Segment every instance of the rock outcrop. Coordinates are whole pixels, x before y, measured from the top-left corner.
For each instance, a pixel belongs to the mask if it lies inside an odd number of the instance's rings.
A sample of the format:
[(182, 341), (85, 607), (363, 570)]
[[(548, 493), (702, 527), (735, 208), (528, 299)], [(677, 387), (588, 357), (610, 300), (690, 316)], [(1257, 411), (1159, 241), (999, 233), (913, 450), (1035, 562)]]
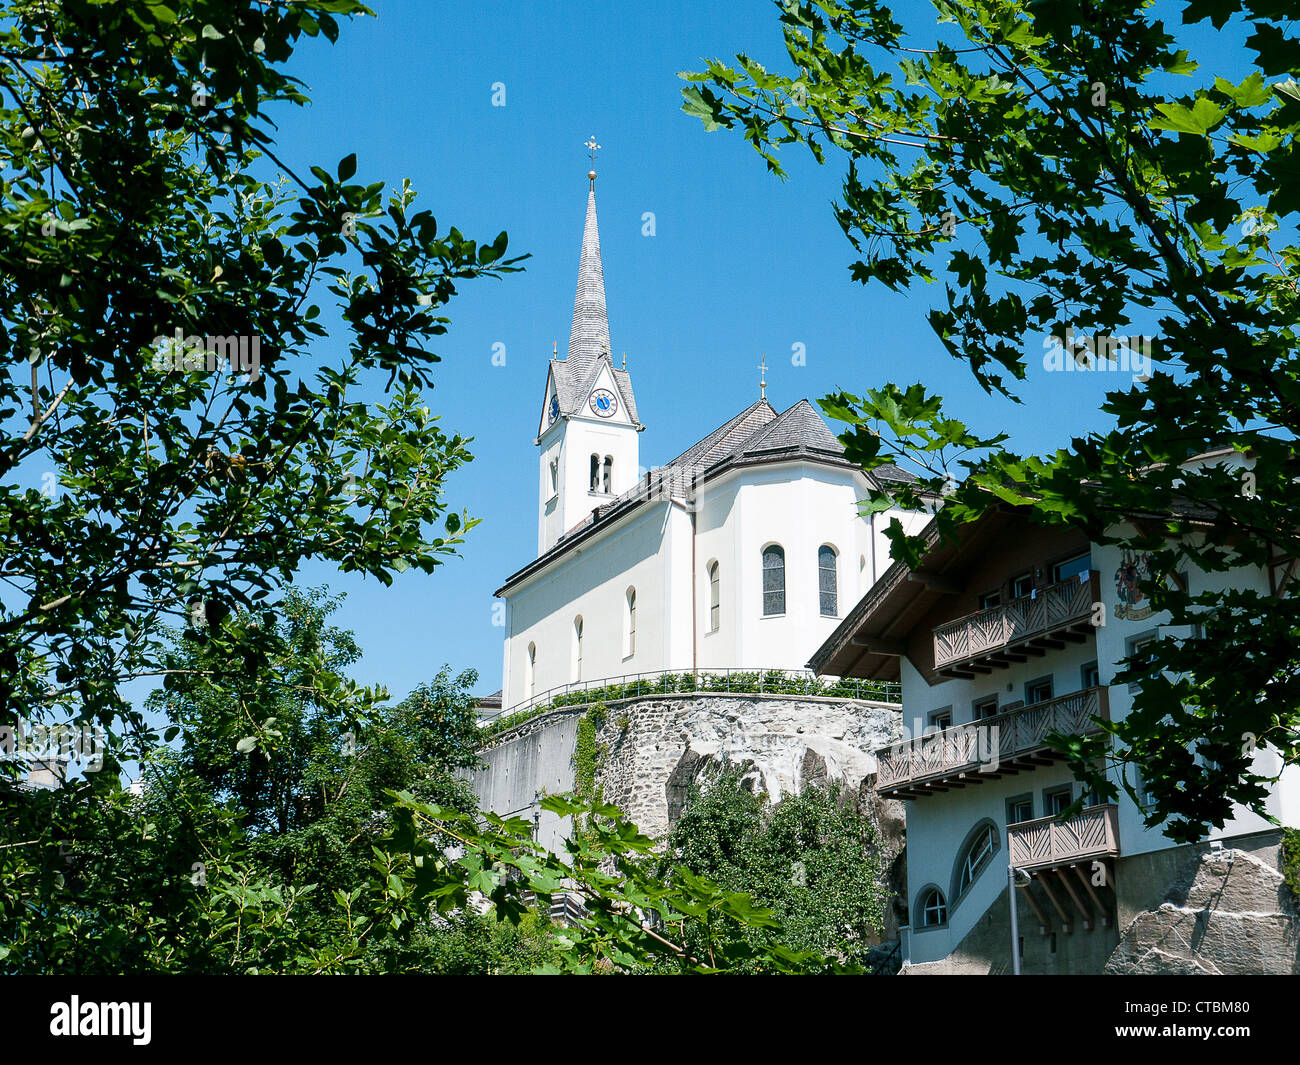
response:
[(1278, 870), (1252, 853), (1227, 848), (1192, 854), (1159, 907), (1138, 913), (1125, 929), (1104, 970), (1109, 974), (1300, 974), (1300, 913)]

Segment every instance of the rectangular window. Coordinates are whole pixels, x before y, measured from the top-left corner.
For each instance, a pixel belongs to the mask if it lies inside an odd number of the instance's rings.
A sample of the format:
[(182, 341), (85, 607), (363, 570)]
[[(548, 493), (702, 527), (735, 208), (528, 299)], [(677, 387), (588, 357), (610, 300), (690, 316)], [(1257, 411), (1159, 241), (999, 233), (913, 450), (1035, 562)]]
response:
[[(1127, 639), (1126, 644), (1127, 656), (1142, 661), (1151, 661), (1151, 653), (1158, 638), (1156, 630)], [(1128, 687), (1130, 691), (1134, 691), (1141, 685), (1137, 682), (1131, 682)]]
[(1007, 825), (1016, 824), (1033, 819), (1033, 803), (1031, 793), (1006, 799)]
[(995, 716), (998, 712), (998, 695), (991, 695), (974, 701), (973, 708), (972, 720), (977, 722)]
[(1065, 785), (1060, 787), (1044, 790), (1044, 798), (1045, 816), (1056, 816), (1069, 807), (1072, 801), (1072, 785)]
[(1011, 590), (1012, 597), (1017, 599), (1027, 597), (1030, 595), (1033, 589), (1033, 576), (1032, 572), (1027, 572), (1013, 578), (1011, 584)]
[(1025, 690), (1026, 694), (1024, 702), (1028, 705), (1032, 705), (1050, 700), (1053, 696), (1053, 684), (1051, 676), (1027, 683)]
[(994, 591), (980, 595), (979, 606), (979, 610), (986, 610), (996, 608), (1001, 605), (1001, 595), (1000, 591)]
[(1087, 663), (1082, 667), (1081, 676), (1082, 688), (1086, 689), (1099, 686), (1100, 684), (1098, 665), (1096, 661)]
[(950, 728), (952, 724), (952, 717), (951, 706), (940, 710), (932, 712), (929, 716), (929, 723), (932, 728), (940, 730)]
[(1143, 774), (1138, 766), (1134, 765), (1133, 771), (1135, 790), (1137, 794), (1141, 807), (1145, 808), (1153, 805), (1154, 800), (1149, 791)]
[(1052, 584), (1057, 584), (1070, 579), (1085, 575), (1091, 570), (1091, 560), (1090, 553), (1086, 552), (1057, 563), (1053, 566)]

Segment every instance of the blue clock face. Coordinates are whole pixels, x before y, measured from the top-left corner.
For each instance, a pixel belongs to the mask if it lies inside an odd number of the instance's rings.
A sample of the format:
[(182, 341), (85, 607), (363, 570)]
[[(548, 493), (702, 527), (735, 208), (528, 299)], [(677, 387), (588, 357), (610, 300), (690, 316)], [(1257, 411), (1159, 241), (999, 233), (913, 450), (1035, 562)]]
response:
[(553, 423), (559, 415), (560, 408), (558, 396), (553, 395), (549, 407), (549, 421)]
[(611, 417), (617, 410), (617, 398), (607, 390), (601, 389), (592, 394), (590, 401), (590, 408), (597, 416), (606, 418)]

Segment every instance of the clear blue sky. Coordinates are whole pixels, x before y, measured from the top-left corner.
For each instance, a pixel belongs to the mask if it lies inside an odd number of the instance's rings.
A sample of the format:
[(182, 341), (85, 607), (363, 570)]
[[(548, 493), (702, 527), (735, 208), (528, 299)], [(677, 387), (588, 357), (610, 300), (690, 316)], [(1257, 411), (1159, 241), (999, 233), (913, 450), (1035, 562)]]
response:
[[(1021, 407), (988, 398), (939, 346), (924, 319), (943, 291), (924, 287), (905, 297), (855, 284), (848, 275), (851, 250), (830, 212), (841, 174), (791, 151), (788, 183), (773, 178), (737, 133), (710, 133), (680, 110), (680, 71), (743, 51), (776, 68), (786, 58), (773, 5), (747, 0), (637, 4), (598, 2), (484, 4), (449, 0), (370, 0), (379, 17), (346, 24), (339, 45), (308, 41), (289, 69), (308, 83), (312, 105), (280, 113), (280, 155), (300, 173), (357, 151), (360, 181), (412, 182), (440, 221), (482, 240), (508, 230), (512, 253), (531, 252), (526, 273), (471, 283), (447, 309), (453, 324), (438, 350), (443, 359), (429, 404), (448, 428), (474, 438), (475, 461), (448, 483), (450, 502), (480, 518), (462, 553), (431, 576), (407, 571), (391, 587), (309, 566), (299, 582), (326, 583), (349, 596), (335, 622), (355, 631), (366, 653), (355, 678), (387, 685), (398, 698), (445, 663), (478, 670), (480, 694), (499, 688), (503, 629), (491, 626), (493, 589), (536, 554), (537, 456), (533, 442), (552, 343), (567, 344), (587, 186), (585, 140), (593, 133), (599, 142), (597, 193), (612, 343), (616, 356), (626, 352), (642, 420), (641, 461), (646, 467), (665, 461), (757, 398), (759, 357), (768, 355), (769, 397), (778, 409), (834, 391), (922, 380), (979, 431), (1007, 430), (1019, 450), (1051, 449), (1104, 422), (1097, 410), (1108, 375), (1030, 373)], [(806, 345), (807, 366), (790, 365), (795, 343)], [(642, 215), (655, 213), (656, 236), (642, 236)], [(493, 84), (505, 84), (506, 106), (492, 106)], [(506, 367), (490, 362), (495, 343), (506, 345)], [(1041, 356), (1041, 337), (1026, 342), (1033, 360)], [(904, 12), (930, 11), (928, 4), (904, 1)]]

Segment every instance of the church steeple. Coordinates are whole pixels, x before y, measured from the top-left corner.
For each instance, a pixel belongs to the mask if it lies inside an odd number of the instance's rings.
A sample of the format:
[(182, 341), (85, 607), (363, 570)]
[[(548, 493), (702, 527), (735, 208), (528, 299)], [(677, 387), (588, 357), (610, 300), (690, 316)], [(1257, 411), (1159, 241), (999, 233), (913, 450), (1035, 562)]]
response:
[[(540, 555), (589, 518), (594, 509), (610, 502), (638, 484), (640, 422), (625, 358), (622, 368), (615, 365), (610, 341), (594, 191), (595, 169), (587, 174), (590, 182), (570, 340), (565, 360), (551, 357), (536, 441), (541, 453), (538, 551)], [(593, 157), (598, 146), (593, 137), (586, 145)]]
[(572, 325), (567, 357), (571, 376), (580, 380), (603, 352), (612, 359), (598, 228), (594, 185), (596, 174), (593, 168), (588, 175), (590, 184), (582, 242)]

